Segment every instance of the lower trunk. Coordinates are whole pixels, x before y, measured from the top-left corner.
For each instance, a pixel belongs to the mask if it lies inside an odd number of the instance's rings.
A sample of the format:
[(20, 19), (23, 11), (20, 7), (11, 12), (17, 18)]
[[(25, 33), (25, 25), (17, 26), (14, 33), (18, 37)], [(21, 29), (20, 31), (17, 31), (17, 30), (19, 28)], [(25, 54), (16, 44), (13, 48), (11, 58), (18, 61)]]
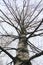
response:
[[(18, 60), (17, 58), (16, 61), (15, 65), (28, 65), (25, 63), (26, 61), (27, 60), (29, 59), (29, 55), (26, 42), (26, 37), (23, 37), (23, 38), (19, 40), (18, 48), (19, 48), (17, 52), (17, 56)], [(28, 64), (29, 65), (31, 65), (30, 61)], [(22, 64), (23, 61), (25, 61), (24, 63)]]

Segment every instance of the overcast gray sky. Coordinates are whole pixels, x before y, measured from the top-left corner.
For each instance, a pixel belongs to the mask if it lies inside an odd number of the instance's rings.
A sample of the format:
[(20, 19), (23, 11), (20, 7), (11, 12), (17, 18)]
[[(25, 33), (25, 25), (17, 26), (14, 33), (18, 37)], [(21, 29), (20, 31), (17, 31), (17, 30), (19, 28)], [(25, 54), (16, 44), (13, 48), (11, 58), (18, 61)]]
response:
[[(38, 39), (40, 38), (38, 37), (36, 38), (30, 39), (32, 43), (33, 41), (34, 45), (35, 45), (38, 47), (43, 49), (43, 38)], [(8, 25), (4, 23), (3, 25), (4, 29), (6, 26), (7, 31), (12, 32), (13, 30), (13, 33), (17, 34), (15, 30), (14, 32), (15, 29), (10, 26), (8, 26)], [(8, 61), (8, 56), (4, 56), (6, 57), (2, 57), (4, 63), (5, 63), (10, 60), (10, 58)], [(33, 4), (39, 2), (41, 0), (31, 0), (31, 2), (29, 3)], [(1, 6), (1, 3), (3, 3), (2, 0), (0, 0), (0, 10), (1, 8), (4, 12), (4, 6)], [(18, 4), (20, 5), (22, 3), (21, 0), (18, 0)], [(0, 31), (4, 32), (3, 31), (0, 26)], [(14, 45), (11, 44), (10, 46), (15, 46), (15, 44), (12, 44)], [(37, 40), (37, 44), (36, 45), (36, 40)], [(36, 61), (37, 63), (37, 60), (33, 61), (35, 62)], [(42, 61), (43, 63), (43, 59), (41, 59)], [(14, 42), (16, 43), (18, 41)], [(43, 17), (43, 14), (41, 14), (42, 15)], [(3, 64), (5, 65), (7, 64)], [(6, 1), (7, 1), (8, 0), (6, 0)], [(1, 15), (1, 14), (0, 13), (0, 15)], [(39, 43), (39, 44), (38, 45), (38, 43)], [(40, 45), (40, 43), (41, 43), (41, 44)], [(13, 53), (13, 52), (12, 51), (12, 53)], [(5, 61), (5, 59), (6, 59), (6, 60)], [(38, 63), (39, 63), (39, 62), (38, 61)], [(41, 64), (40, 63), (40, 65), (41, 65)], [(42, 65), (43, 65), (43, 64), (42, 63)]]

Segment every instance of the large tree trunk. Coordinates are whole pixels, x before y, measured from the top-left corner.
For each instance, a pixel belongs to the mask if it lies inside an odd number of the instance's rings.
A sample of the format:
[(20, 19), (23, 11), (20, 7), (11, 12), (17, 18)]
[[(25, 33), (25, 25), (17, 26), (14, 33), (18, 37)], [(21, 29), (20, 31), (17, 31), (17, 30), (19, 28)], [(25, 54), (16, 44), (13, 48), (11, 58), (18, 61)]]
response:
[[(17, 52), (17, 58), (19, 58), (20, 60), (17, 59), (15, 65), (19, 65), (24, 61), (25, 61), (29, 59), (29, 55), (27, 46), (26, 41), (26, 36), (23, 34), (21, 34), (22, 39), (21, 37), (19, 40), (18, 48), (19, 50)], [(30, 61), (28, 64), (29, 65), (31, 65)], [(24, 63), (24, 64), (21, 65), (28, 65)]]

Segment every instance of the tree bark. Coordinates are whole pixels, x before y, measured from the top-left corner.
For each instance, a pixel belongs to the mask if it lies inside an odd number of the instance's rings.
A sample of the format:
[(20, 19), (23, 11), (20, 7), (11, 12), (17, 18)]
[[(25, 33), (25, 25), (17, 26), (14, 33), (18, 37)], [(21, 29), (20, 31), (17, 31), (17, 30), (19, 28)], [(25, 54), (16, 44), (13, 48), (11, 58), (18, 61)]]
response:
[[(21, 34), (22, 38), (19, 39), (18, 49), (17, 54), (17, 58), (19, 59), (16, 59), (16, 61), (15, 65), (30, 65), (32, 64), (30, 62), (27, 64), (25, 62), (26, 61), (29, 59), (29, 55), (27, 46), (26, 41), (26, 36), (23, 34)], [(23, 62), (24, 60), (24, 63)], [(22, 64), (22, 63), (23, 63), (23, 64)]]

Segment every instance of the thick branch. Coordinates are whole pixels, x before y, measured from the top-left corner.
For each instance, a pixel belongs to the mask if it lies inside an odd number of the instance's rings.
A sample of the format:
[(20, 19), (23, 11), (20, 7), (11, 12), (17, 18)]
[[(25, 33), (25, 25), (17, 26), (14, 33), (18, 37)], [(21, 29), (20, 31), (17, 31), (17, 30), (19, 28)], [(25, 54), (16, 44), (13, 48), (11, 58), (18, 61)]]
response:
[(42, 54), (43, 56), (43, 51), (39, 53), (37, 53), (31, 57), (30, 57), (29, 61), (31, 61), (31, 60), (41, 56)]
[(34, 34), (30, 37), (42, 36), (43, 36), (43, 32), (38, 34)]
[[(16, 50), (17, 52), (18, 49), (10, 47), (3, 47), (3, 49), (8, 50)], [(3, 52), (1, 49), (0, 53)]]
[[(43, 29), (38, 29), (40, 30), (36, 30), (36, 32), (42, 32), (43, 30)], [(33, 33), (31, 32), (26, 32), (26, 35)]]
[(0, 49), (5, 53), (13, 60), (15, 58), (13, 56), (0, 46)]

